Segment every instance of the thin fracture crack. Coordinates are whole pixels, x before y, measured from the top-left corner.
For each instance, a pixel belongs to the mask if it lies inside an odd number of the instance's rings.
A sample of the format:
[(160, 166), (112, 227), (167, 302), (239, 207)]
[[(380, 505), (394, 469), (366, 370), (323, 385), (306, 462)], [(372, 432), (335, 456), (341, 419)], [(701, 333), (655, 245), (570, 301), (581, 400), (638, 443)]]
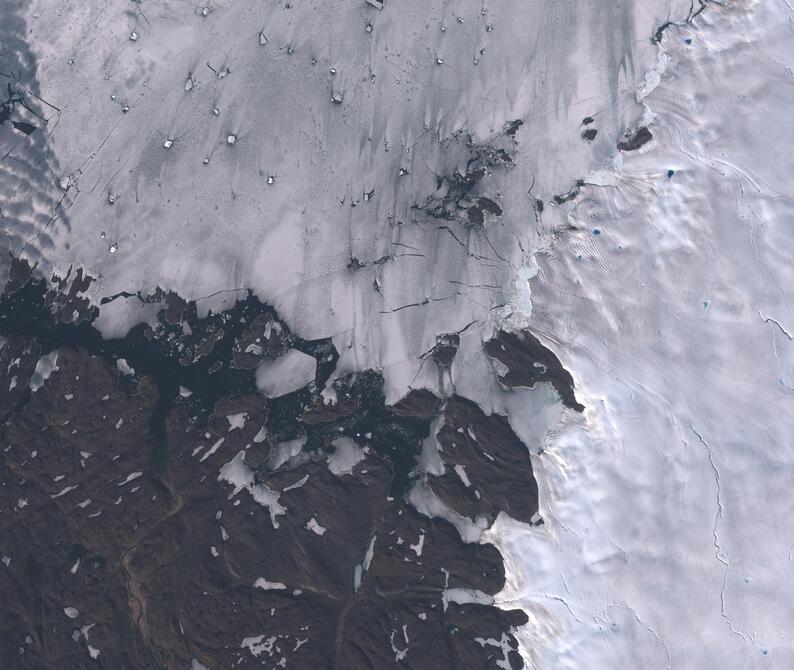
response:
[(26, 92), (40, 101), (58, 112), (62, 111), (61, 109), (45, 100), (30, 90), (26, 88)]
[(692, 423), (692, 430), (706, 450), (709, 463), (714, 473), (717, 488), (716, 493), (717, 510), (715, 516), (712, 532), (716, 558), (723, 566), (723, 577), (720, 595), (721, 615), (728, 625), (733, 633), (748, 642), (754, 643), (748, 636), (737, 629), (727, 615), (725, 599), (728, 572), (730, 565), (726, 559), (719, 539), (718, 528), (719, 521), (724, 515), (724, 506), (722, 500), (722, 492), (721, 477), (714, 458), (714, 451)]
[[(546, 599), (561, 603), (567, 610), (575, 621), (583, 626), (590, 627), (590, 624), (576, 616), (568, 602), (565, 599), (558, 595), (545, 593), (535, 593), (526, 596), (530, 598)], [(507, 600), (500, 600), (495, 602), (501, 607), (511, 604), (518, 601), (518, 599), (509, 599)]]
[[(482, 260), (495, 261), (495, 259), (485, 256), (473, 253), (469, 250), (467, 245), (456, 236), (452, 229), (447, 226), (442, 224), (438, 226), (438, 229), (444, 230), (450, 234), (453, 238), (466, 252), (469, 256), (473, 258), (478, 260)], [(498, 265), (490, 266), (487, 267), (498, 267)]]
[(382, 310), (378, 313), (384, 314), (393, 313), (412, 307), (417, 307), (426, 305), (432, 302), (437, 302), (450, 299), (460, 294), (457, 292), (451, 295), (437, 298), (429, 297), (424, 297), (420, 302), (406, 304), (399, 307), (387, 310)]
[(468, 288), (479, 288), (493, 290), (502, 290), (502, 287), (494, 285), (486, 284), (469, 284), (461, 281), (453, 280), (447, 280), (452, 284), (460, 285), (465, 286)]
[(208, 295), (195, 298), (195, 302), (197, 302), (211, 298), (224, 293), (231, 293), (243, 291), (250, 290), (250, 287), (242, 287), (219, 290)]
[(783, 326), (779, 321), (774, 318), (770, 317), (765, 317), (763, 313), (759, 309), (759, 315), (765, 323), (775, 324), (778, 328), (790, 341), (794, 340), (794, 336), (785, 328)]
[(672, 658), (668, 647), (666, 643), (655, 629), (641, 618), (634, 608), (626, 604), (620, 603), (609, 603), (603, 611), (602, 616), (606, 621), (606, 613), (609, 608), (617, 608), (624, 609), (632, 613), (637, 622), (652, 634), (660, 645), (664, 648), (667, 659), (667, 666), (668, 670), (672, 669)]
[(413, 251), (420, 251), (420, 249), (416, 247), (402, 243), (398, 242), (392, 242), (391, 244), (394, 246), (399, 246), (407, 248), (412, 250)]
[(713, 543), (716, 550), (716, 557), (723, 565), (728, 566), (728, 562), (724, 559), (719, 541), (717, 528), (719, 520), (724, 514), (724, 508), (721, 496), (721, 483), (719, 471), (714, 460), (713, 451), (693, 424), (692, 430), (706, 449), (709, 462), (715, 476), (717, 490), (716, 494), (717, 510), (714, 523), (713, 532), (714, 541)]
[(699, 6), (696, 10), (694, 0), (692, 0), (690, 4), (690, 9), (687, 17), (683, 23), (670, 20), (659, 27), (651, 39), (651, 43), (655, 45), (661, 42), (664, 31), (671, 26), (683, 27), (691, 24), (700, 13), (703, 12), (706, 6), (711, 0), (698, 0)]

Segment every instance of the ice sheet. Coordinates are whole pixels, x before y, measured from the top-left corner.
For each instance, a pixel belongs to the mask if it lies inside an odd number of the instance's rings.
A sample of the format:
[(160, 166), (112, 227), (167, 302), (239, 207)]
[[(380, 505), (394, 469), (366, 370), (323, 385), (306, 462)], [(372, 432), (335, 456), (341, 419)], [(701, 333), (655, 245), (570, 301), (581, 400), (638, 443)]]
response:
[(790, 293), (792, 258), (792, 129), (785, 121), (793, 112), (791, 8), (782, 2), (749, 2), (707, 7), (693, 28), (671, 28), (662, 43), (671, 60), (658, 86), (645, 100), (653, 116), (654, 141), (638, 154), (626, 155), (611, 187), (589, 187), (559, 220), (545, 219), (546, 227), (572, 225), (538, 255), (538, 278), (533, 283), (533, 326), (556, 341), (555, 349), (573, 373), (587, 411), (582, 417), (568, 412), (533, 464), (541, 484), (543, 527), (529, 529), (503, 518), (490, 533), (508, 556), (509, 585), (499, 597), (506, 606), (524, 605), (532, 616), (524, 638), (527, 656), (539, 668), (786, 668), (794, 664), (794, 595), (790, 578), (794, 530), (790, 478), (794, 457), (791, 451), (794, 306)]

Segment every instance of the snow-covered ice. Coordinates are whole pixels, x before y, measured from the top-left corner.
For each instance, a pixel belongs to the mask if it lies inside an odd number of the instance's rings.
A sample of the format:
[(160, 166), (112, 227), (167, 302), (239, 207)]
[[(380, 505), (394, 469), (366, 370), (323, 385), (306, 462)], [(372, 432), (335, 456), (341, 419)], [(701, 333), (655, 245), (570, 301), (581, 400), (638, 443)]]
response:
[(548, 337), (574, 376), (586, 413), (567, 413), (533, 464), (540, 483), (542, 527), (525, 528), (503, 517), (487, 535), (506, 553), (510, 582), (499, 598), (507, 607), (524, 606), (532, 618), (523, 632), (525, 654), (537, 668), (784, 668), (794, 666), (794, 589), (791, 577), (794, 503), (789, 492), (794, 457), (789, 446), (793, 427), (794, 302), (789, 291), (794, 243), (792, 128), (785, 120), (794, 110), (792, 10), (785, 2), (709, 4), (694, 26), (669, 28), (662, 44), (669, 60), (653, 91), (642, 90), (655, 137), (652, 144), (616, 165), (613, 186), (585, 188), (581, 198), (559, 213), (568, 230), (538, 254), (538, 277), (533, 283), (533, 327)]

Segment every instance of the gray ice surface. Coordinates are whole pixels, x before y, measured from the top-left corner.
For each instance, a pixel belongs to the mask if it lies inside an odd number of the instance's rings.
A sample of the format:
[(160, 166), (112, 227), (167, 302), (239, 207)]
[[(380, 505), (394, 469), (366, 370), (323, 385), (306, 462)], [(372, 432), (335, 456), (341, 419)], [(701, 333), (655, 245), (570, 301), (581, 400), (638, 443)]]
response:
[[(204, 7), (184, 2), (4, 2), (8, 19), (0, 30), (15, 38), (12, 49), (2, 53), (2, 72), (18, 70), (32, 106), (48, 121), (45, 128), (25, 137), (13, 132), (2, 168), (3, 226), (12, 249), (63, 273), (72, 262), (99, 276), (94, 296), (163, 287), (190, 298), (214, 295), (215, 306), (227, 296), (221, 290), (249, 287), (280, 310), (290, 326), (306, 338), (336, 335), (344, 367), (385, 366), (396, 397), (416, 371), (415, 358), (431, 346), (440, 326), (455, 331), (474, 320), (487, 321), (494, 305), (527, 297), (521, 269), (539, 243), (534, 201), (567, 192), (579, 177), (614, 158), (616, 139), (642, 115), (632, 90), (658, 57), (650, 39), (660, 24), (689, 13), (689, 2), (510, 1), (484, 5), (481, 1), (392, 3), (379, 11), (362, 0), (337, 3), (225, 1)], [(481, 192), (499, 201), (505, 213), (482, 233), (433, 219), (414, 208), (436, 192), (437, 176), (464, 170), (472, 152), (465, 139), (484, 145), (501, 134), (506, 123), (521, 119), (514, 167), (494, 169), (480, 184)], [(583, 117), (593, 116), (600, 133), (591, 145), (580, 137)], [(365, 267), (350, 269), (353, 257)]]
[(267, 398), (277, 398), (302, 388), (314, 380), (316, 371), (316, 359), (302, 352), (292, 349), (280, 357), (272, 360), (266, 360), (259, 364), (256, 370), (256, 386)]

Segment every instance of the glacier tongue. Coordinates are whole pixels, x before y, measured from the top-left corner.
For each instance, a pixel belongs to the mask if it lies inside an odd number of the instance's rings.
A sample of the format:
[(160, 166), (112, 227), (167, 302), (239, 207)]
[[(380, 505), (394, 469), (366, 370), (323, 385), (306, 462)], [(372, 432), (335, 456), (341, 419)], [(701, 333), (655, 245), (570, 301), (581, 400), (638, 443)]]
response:
[[(529, 309), (525, 267), (540, 242), (536, 224), (538, 204), (570, 189), (580, 175), (612, 163), (622, 130), (635, 124), (643, 110), (633, 99), (636, 79), (654, 66), (657, 51), (649, 41), (661, 23), (690, 11), (686, 0), (623, 3), (527, 2), (511, 0), (492, 7), (468, 0), (451, 5), (437, 0), (412, 7), (383, 6), (381, 11), (368, 4), (222, 2), (203, 13), (190, 4), (172, 1), (129, 5), (130, 31), (118, 30), (119, 13), (112, 7), (83, 12), (84, 3), (68, 2), (58, 11), (14, 1), (7, 8), (27, 30), (26, 77), (35, 78), (39, 99), (30, 99), (57, 128), (45, 138), (46, 159), (32, 166), (42, 204), (5, 211), (1, 222), (14, 246), (23, 248), (45, 274), (73, 263), (100, 277), (90, 291), (95, 298), (162, 287), (217, 311), (246, 286), (278, 309), (294, 332), (307, 339), (335, 336), (344, 366), (353, 369), (384, 367), (388, 385), (405, 390), (416, 369), (414, 363), (439, 332), (459, 330), (474, 320), (488, 321), (492, 307), (522, 297), (517, 319)], [(474, 156), (486, 156), (483, 174), (467, 193), (458, 179)], [(434, 218), (422, 208), (449, 198), (453, 190), (456, 221)], [(3, 163), (10, 198), (22, 176)], [(582, 139), (584, 117), (594, 117), (595, 140)], [(512, 163), (501, 163), (500, 150), (513, 155)], [(339, 105), (331, 100), (337, 90), (345, 93)]]

